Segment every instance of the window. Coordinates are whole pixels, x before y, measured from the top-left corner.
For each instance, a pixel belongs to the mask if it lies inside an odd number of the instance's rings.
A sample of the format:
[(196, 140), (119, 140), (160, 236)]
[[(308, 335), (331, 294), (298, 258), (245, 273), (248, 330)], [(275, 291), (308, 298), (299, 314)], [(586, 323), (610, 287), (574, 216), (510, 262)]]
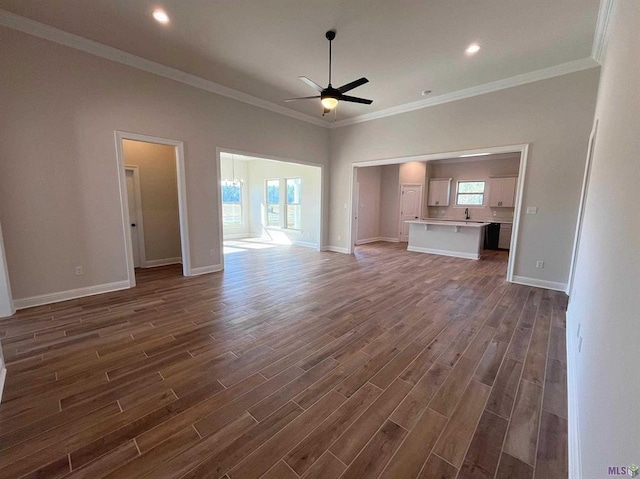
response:
[(266, 200), (267, 212), (266, 225), (273, 227), (280, 227), (280, 181), (276, 179), (277, 180), (266, 180)]
[(458, 181), (457, 197), (456, 204), (462, 206), (482, 206), (484, 202), (485, 181)]
[(242, 185), (241, 183), (228, 180), (222, 180), (222, 206), (223, 226), (240, 226), (243, 224), (242, 211)]
[(286, 212), (286, 228), (291, 229), (301, 229), (301, 178), (290, 178), (285, 180), (286, 184), (286, 202), (285, 206)]

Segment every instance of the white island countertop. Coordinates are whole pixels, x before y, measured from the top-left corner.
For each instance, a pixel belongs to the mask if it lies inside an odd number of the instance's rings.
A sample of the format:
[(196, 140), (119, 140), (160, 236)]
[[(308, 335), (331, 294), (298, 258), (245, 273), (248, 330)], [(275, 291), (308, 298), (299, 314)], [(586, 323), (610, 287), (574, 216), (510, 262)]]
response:
[(464, 221), (422, 220), (408, 220), (409, 230), (407, 251), (409, 251), (472, 259), (479, 259), (482, 251), (485, 227), (491, 224), (486, 222)]
[(465, 221), (439, 220), (410, 220), (405, 223), (414, 224), (436, 225), (466, 227), (478, 228), (492, 224), (487, 222)]

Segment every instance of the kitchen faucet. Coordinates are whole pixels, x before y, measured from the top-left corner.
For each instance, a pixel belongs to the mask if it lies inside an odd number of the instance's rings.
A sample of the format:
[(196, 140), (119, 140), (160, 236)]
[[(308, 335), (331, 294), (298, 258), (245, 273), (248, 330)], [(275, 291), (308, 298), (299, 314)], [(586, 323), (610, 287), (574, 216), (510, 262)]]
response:
[(469, 210), (468, 208), (465, 208), (465, 212), (464, 210), (465, 215), (465, 219), (468, 220), (470, 219)]

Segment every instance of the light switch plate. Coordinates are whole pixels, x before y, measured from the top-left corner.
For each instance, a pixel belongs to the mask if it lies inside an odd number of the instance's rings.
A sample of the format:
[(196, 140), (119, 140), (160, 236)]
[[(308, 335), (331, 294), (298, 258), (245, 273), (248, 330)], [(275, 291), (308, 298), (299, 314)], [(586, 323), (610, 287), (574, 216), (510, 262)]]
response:
[(537, 207), (527, 207), (526, 212), (526, 214), (537, 214)]

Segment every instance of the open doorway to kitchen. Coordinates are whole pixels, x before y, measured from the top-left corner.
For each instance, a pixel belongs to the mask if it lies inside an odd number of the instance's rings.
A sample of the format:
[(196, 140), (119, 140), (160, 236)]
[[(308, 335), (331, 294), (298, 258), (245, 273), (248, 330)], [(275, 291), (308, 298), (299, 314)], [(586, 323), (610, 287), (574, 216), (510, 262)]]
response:
[[(512, 282), (517, 246), (518, 230), (526, 164), (528, 144), (502, 147), (354, 163), (352, 167), (350, 248), (348, 253), (353, 253), (358, 245), (376, 241), (407, 242), (410, 222), (418, 222), (424, 230), (473, 228), (482, 224), (476, 245), (480, 242), (480, 250), (495, 251), (497, 255), (508, 257), (507, 280)], [(457, 255), (424, 247), (416, 249), (409, 250), (436, 254)], [(462, 253), (459, 257), (478, 258), (478, 254)], [(444, 225), (429, 226), (424, 224), (432, 220)], [(419, 205), (415, 204), (415, 194), (420, 195)], [(408, 195), (407, 200), (403, 202), (403, 196)], [(365, 233), (372, 239), (362, 237)], [(459, 227), (453, 223), (463, 223)]]
[(275, 158), (235, 151), (219, 151), (218, 171), (219, 185), (219, 211), (222, 252), (220, 260), (223, 265), (225, 255), (238, 254), (257, 249), (298, 246), (320, 249), (322, 234), (322, 166), (297, 161)]
[(121, 132), (116, 132), (117, 152), (120, 175), (120, 187), (125, 248), (129, 273), (129, 286), (135, 286), (135, 274), (145, 268), (175, 265), (181, 265), (180, 269), (184, 276), (188, 276), (190, 271), (188, 233), (186, 211), (186, 191), (184, 177), (184, 162), (182, 142), (143, 135)]

